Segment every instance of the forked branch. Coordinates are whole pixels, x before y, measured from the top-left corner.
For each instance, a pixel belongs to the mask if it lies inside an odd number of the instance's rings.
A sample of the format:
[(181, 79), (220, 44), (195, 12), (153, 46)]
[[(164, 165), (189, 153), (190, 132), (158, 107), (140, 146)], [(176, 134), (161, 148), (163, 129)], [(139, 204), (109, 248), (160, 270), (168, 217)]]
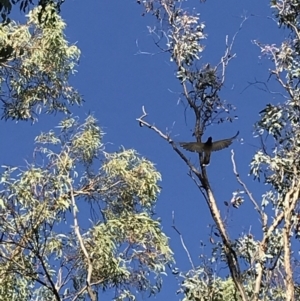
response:
[(212, 216), (220, 233), (221, 238), (224, 245), (224, 250), (227, 261), (233, 280), (240, 295), (243, 301), (248, 301), (246, 293), (243, 286), (241, 274), (238, 259), (227, 232), (215, 199), (210, 187), (207, 176), (205, 167), (203, 172), (198, 171), (177, 147), (175, 142), (171, 139), (169, 135), (165, 134), (155, 126), (148, 123), (145, 119), (147, 116), (147, 114), (144, 107), (142, 107), (143, 112), (142, 116), (136, 119), (139, 122), (140, 126), (145, 126), (157, 133), (158, 135), (172, 145), (172, 146), (175, 151), (182, 159), (188, 166), (193, 173), (197, 176), (202, 186), (197, 185), (201, 192), (205, 191), (206, 195), (205, 198)]

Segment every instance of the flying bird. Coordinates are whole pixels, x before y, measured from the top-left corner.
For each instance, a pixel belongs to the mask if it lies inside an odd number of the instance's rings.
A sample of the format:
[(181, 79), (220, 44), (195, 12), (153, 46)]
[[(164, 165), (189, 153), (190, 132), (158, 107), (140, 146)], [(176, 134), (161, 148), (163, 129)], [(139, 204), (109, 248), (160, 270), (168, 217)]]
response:
[(212, 151), (217, 151), (221, 150), (230, 146), (235, 138), (239, 135), (239, 130), (236, 135), (230, 138), (216, 141), (212, 143), (212, 137), (209, 137), (207, 141), (205, 143), (197, 142), (183, 142), (179, 143), (181, 147), (182, 147), (187, 150), (193, 152), (204, 153), (204, 155), (202, 163), (204, 165), (209, 165), (210, 161), (210, 156)]

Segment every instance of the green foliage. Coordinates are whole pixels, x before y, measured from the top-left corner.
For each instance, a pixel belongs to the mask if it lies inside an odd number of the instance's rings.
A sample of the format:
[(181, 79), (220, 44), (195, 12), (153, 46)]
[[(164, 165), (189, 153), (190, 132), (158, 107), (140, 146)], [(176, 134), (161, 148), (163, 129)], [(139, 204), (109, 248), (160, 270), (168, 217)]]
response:
[(48, 5), (53, 5), (59, 14), (62, 3), (66, 0), (41, 0), (37, 1), (29, 0), (0, 0), (0, 11), (2, 19), (2, 21), (7, 24), (11, 21), (10, 20), (9, 16), (13, 7), (13, 5), (19, 4), (19, 7), (20, 11), (24, 12), (24, 13), (28, 11), (30, 7), (34, 5), (34, 2), (36, 2), (36, 5), (41, 7), (42, 9), (39, 15), (41, 17), (45, 9)]
[[(0, 300), (96, 300), (97, 294), (109, 289), (115, 289), (115, 300), (134, 300), (139, 292), (157, 293), (161, 289), (165, 266), (173, 262), (173, 255), (159, 220), (153, 218), (155, 206), (160, 190), (161, 176), (152, 162), (140, 156), (135, 150), (122, 148), (117, 152), (107, 153), (103, 141), (103, 133), (94, 117), (89, 115), (82, 125), (77, 119), (69, 115), (57, 125), (58, 130), (51, 130), (36, 137), (35, 161), (22, 168), (3, 166), (0, 183)], [(217, 240), (210, 239), (213, 244), (211, 256), (207, 260), (200, 256), (200, 264), (188, 272), (179, 274), (181, 280), (180, 291), (183, 301), (280, 301), (300, 298), (296, 275), (289, 267), (298, 262), (297, 254), (291, 252), (291, 244), (300, 237), (300, 218), (298, 201), (300, 193), (300, 125), (299, 81), (300, 71), (300, 22), (299, 0), (272, 0), (271, 5), (279, 25), (289, 30), (289, 35), (279, 46), (256, 43), (264, 54), (275, 63), (271, 74), (280, 87), (284, 100), (276, 104), (269, 104), (260, 112), (261, 117), (256, 126), (257, 134), (271, 137), (271, 148), (264, 145), (254, 156), (251, 165), (251, 175), (269, 185), (262, 197), (259, 205), (247, 190), (234, 192), (230, 205), (237, 209), (244, 204), (244, 195), (248, 195), (258, 213), (262, 224), (261, 241), (248, 232), (235, 239), (230, 238), (211, 189), (205, 167), (194, 168), (174, 144), (169, 135), (165, 135), (154, 126), (148, 125), (167, 140), (190, 167), (192, 176), (206, 200), (215, 223)], [(39, 113), (69, 112), (69, 104), (81, 104), (82, 98), (68, 83), (69, 76), (74, 73), (81, 51), (74, 45), (69, 45), (64, 36), (65, 24), (59, 15), (60, 1), (41, 0), (38, 7), (28, 13), (26, 24), (21, 25), (8, 20), (0, 26), (0, 80), (4, 119), (36, 120)], [(204, 51), (204, 24), (197, 13), (190, 13), (183, 8), (181, 1), (142, 0), (145, 11), (154, 15), (162, 27), (149, 30), (158, 37), (157, 45), (168, 54), (176, 66), (176, 75), (183, 88), (182, 97), (195, 116), (194, 134), (199, 142), (208, 126), (214, 123), (232, 122), (234, 117), (229, 114), (236, 108), (220, 98), (219, 93), (224, 84), (227, 65), (234, 56), (231, 52), (232, 44), (227, 44), (225, 53), (215, 67), (208, 63), (198, 67)], [(0, 1), (0, 10), (4, 20), (10, 12), (13, 4), (20, 3), (20, 9), (26, 11), (33, 2), (29, 0), (11, 1)], [(216, 273), (216, 267), (228, 268), (229, 272), (222, 277)], [(165, 37), (165, 49), (160, 45)]]
[[(290, 34), (286, 40), (278, 47), (274, 45), (264, 45), (257, 43), (261, 49), (262, 53), (273, 61), (275, 66), (271, 73), (280, 86), (283, 91), (282, 95), (286, 94), (286, 101), (275, 104), (269, 104), (260, 112), (261, 118), (256, 124), (257, 133), (260, 135), (266, 132), (272, 136), (273, 150), (272, 154), (260, 151), (255, 156), (251, 164), (251, 171), (254, 176), (259, 178), (262, 174), (267, 183), (271, 185), (282, 196), (278, 199), (282, 198), (290, 187), (293, 180), (298, 174), (297, 167), (300, 163), (298, 154), (300, 150), (299, 140), (300, 138), (299, 118), (300, 114), (299, 97), (300, 96), (298, 87), (299, 79), (299, 66), (300, 50), (299, 31), (300, 25), (299, 20), (298, 1), (272, 1), (272, 7), (275, 11), (274, 12), (279, 21), (280, 26), (284, 26), (290, 29)], [(272, 203), (276, 203), (274, 198), (272, 196)]]
[[(34, 152), (41, 155), (41, 163), (35, 162), (23, 169), (6, 167), (1, 176), (0, 209), (1, 222), (0, 230), (3, 234), (0, 241), (0, 290), (3, 300), (25, 300), (29, 296), (43, 300), (52, 300), (54, 296), (68, 300), (88, 294), (86, 284), (90, 266), (92, 268), (90, 285), (96, 290), (115, 288), (117, 301), (134, 297), (134, 288), (139, 291), (159, 292), (161, 284), (161, 275), (166, 264), (172, 261), (172, 253), (168, 245), (168, 240), (160, 228), (160, 223), (152, 218), (154, 207), (159, 191), (158, 183), (160, 176), (151, 162), (138, 156), (133, 150), (123, 150), (110, 154), (104, 151), (102, 140), (103, 134), (94, 117), (88, 116), (83, 124), (79, 124), (76, 118), (68, 117), (59, 124), (60, 133), (53, 131), (39, 135), (36, 139), (38, 146)], [(76, 224), (91, 210), (90, 222), (79, 228), (79, 237), (76, 231)], [(100, 168), (94, 168), (98, 164)]]
[(28, 119), (35, 120), (37, 115), (43, 111), (50, 113), (59, 111), (68, 113), (67, 104), (80, 104), (82, 101), (80, 96), (68, 83), (69, 75), (73, 73), (80, 54), (79, 49), (74, 45), (69, 46), (64, 37), (63, 31), (65, 28), (65, 24), (59, 15), (54, 11), (52, 6), (47, 6), (42, 16), (42, 23), (39, 22), (39, 14), (43, 8), (39, 7), (29, 12), (27, 24), (19, 25), (15, 22), (11, 22), (7, 25), (0, 26), (0, 81), (2, 93), (1, 100), (3, 103), (3, 116), (5, 119), (28, 120)]
[[(117, 198), (113, 204), (117, 203), (117, 207), (122, 206), (122, 211), (126, 208), (132, 209), (138, 202), (146, 209), (151, 209), (160, 190), (159, 186), (157, 186), (157, 182), (161, 180), (161, 176), (155, 169), (153, 164), (149, 161), (145, 159), (137, 160), (137, 156), (136, 152), (132, 150), (128, 150), (120, 153), (106, 154), (107, 161), (103, 166), (104, 171), (110, 175), (110, 179), (107, 179), (109, 185), (113, 185), (113, 183), (118, 183), (119, 191)], [(119, 198), (123, 201), (120, 204)]]
[[(222, 278), (214, 275), (213, 269), (203, 262), (202, 266), (181, 275), (182, 278), (184, 279), (182, 283), (181, 288), (177, 293), (183, 293), (184, 297), (181, 301), (240, 301), (242, 300), (237, 291), (232, 278)], [(248, 283), (247, 286), (250, 288), (253, 284)], [(251, 297), (251, 292), (249, 289), (248, 296)]]
[[(191, 176), (205, 198), (214, 222), (212, 229), (217, 238), (216, 242), (211, 236), (212, 254), (207, 262), (201, 261), (198, 268), (191, 262), (193, 269), (185, 274), (181, 273), (183, 280), (180, 291), (184, 296), (183, 300), (207, 301), (248, 300), (280, 301), (287, 300), (291, 301), (299, 299), (298, 282), (299, 254), (293, 251), (294, 238), (299, 240), (300, 224), (299, 198), (300, 194), (300, 117), (300, 94), (299, 90), (300, 68), (300, 7), (299, 0), (271, 0), (271, 7), (280, 27), (284, 27), (288, 33), (281, 45), (265, 45), (255, 40), (263, 55), (268, 57), (275, 64), (269, 75), (279, 85), (278, 92), (272, 92), (278, 103), (268, 104), (260, 113), (260, 119), (255, 125), (256, 134), (261, 137), (265, 136), (267, 140), (261, 139), (262, 147), (256, 152), (251, 163), (251, 175), (265, 183), (267, 188), (261, 199), (261, 203), (255, 199), (237, 172), (233, 156), (234, 173), (238, 182), (243, 188), (243, 192), (235, 192), (229, 206), (239, 209), (244, 201), (242, 194), (247, 195), (257, 213), (261, 226), (260, 239), (254, 237), (250, 232), (233, 240), (227, 228), (227, 211), (226, 218), (220, 214), (221, 210), (211, 187), (206, 167), (201, 164), (201, 153), (199, 158), (200, 168), (190, 162), (189, 158), (184, 155), (174, 142), (170, 133), (165, 133), (144, 119), (148, 116), (144, 110), (139, 122), (157, 133), (170, 144), (189, 167)], [(229, 115), (235, 108), (220, 98), (219, 93), (224, 84), (227, 65), (235, 55), (231, 53), (236, 34), (230, 43), (226, 38), (226, 50), (216, 67), (208, 63), (199, 68), (199, 61), (203, 60), (204, 51), (203, 40), (207, 37), (204, 33), (204, 25), (200, 21), (197, 13), (183, 6), (184, 1), (143, 0), (138, 2), (143, 4), (146, 12), (154, 15), (160, 23), (149, 32), (154, 34), (159, 50), (170, 54), (170, 58), (176, 65), (177, 76), (182, 86), (182, 101), (192, 113), (194, 124), (194, 137), (200, 142), (208, 126), (215, 123), (232, 122), (234, 118)], [(223, 267), (229, 271), (222, 279), (215, 270)], [(162, 45), (165, 37), (167, 49)], [(269, 83), (264, 83), (264, 87), (271, 91), (268, 87)]]

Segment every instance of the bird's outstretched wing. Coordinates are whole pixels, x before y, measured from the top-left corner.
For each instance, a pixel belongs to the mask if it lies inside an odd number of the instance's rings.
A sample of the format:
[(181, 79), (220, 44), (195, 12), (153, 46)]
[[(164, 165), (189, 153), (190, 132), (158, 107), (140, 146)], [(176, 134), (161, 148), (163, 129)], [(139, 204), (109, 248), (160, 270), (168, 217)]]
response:
[(239, 130), (236, 135), (230, 138), (216, 141), (212, 143), (211, 151), (217, 151), (221, 150), (230, 146), (235, 138), (239, 135)]
[(192, 152), (196, 152), (200, 153), (204, 151), (204, 143), (194, 142), (184, 142), (180, 143), (180, 146), (187, 150)]

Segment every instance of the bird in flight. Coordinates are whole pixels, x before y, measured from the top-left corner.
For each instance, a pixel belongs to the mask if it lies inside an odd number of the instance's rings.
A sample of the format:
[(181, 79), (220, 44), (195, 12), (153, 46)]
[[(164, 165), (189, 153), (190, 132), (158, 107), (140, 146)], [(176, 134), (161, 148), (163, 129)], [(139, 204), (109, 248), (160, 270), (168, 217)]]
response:
[(216, 141), (212, 143), (212, 137), (209, 137), (207, 141), (205, 143), (199, 142), (183, 142), (179, 143), (181, 147), (182, 147), (187, 150), (193, 152), (204, 153), (204, 155), (202, 163), (204, 165), (209, 165), (210, 161), (210, 156), (212, 151), (218, 151), (223, 149), (226, 148), (231, 145), (234, 139), (239, 135), (239, 130), (236, 135), (230, 138)]

